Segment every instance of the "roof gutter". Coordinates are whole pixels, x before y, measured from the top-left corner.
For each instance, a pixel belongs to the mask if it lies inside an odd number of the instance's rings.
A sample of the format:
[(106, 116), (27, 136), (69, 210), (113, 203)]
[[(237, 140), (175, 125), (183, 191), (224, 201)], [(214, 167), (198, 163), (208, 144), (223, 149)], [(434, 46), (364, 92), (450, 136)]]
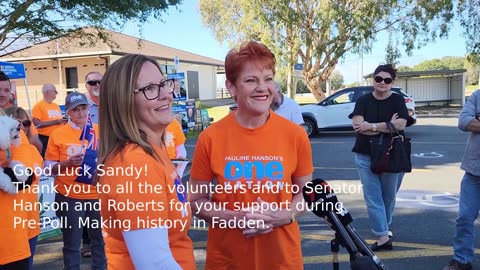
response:
[[(181, 60), (181, 62), (185, 63), (194, 64), (206, 65), (220, 67), (224, 67), (224, 63), (223, 65), (221, 65), (217, 63), (213, 63), (198, 61), (185, 60)], [(161, 57), (155, 56), (151, 56), (157, 60), (169, 61), (173, 62), (175, 60), (172, 58)], [(119, 52), (113, 51), (112, 54), (119, 55), (126, 55), (130, 53)]]
[(111, 49), (110, 51), (106, 51), (90, 52), (83, 53), (63, 54), (59, 54), (47, 55), (31, 57), (23, 57), (3, 58), (0, 60), (8, 62), (25, 61), (30, 62), (47, 60), (54, 59), (60, 59), (64, 60), (70, 58), (80, 58), (95, 57), (99, 55), (109, 54), (113, 54), (112, 53)]

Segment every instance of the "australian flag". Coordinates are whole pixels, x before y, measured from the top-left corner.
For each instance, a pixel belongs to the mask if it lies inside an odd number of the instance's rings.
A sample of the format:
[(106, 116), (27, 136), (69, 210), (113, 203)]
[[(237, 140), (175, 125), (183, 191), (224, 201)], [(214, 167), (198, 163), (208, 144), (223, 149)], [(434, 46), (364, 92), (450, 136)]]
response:
[[(96, 133), (94, 129), (92, 119), (88, 113), (87, 122), (80, 136), (79, 140), (81, 141), (82, 147), (85, 149), (83, 161), (76, 179), (75, 182), (87, 184), (93, 184), (94, 177), (97, 165), (97, 138)], [(88, 141), (85, 146), (85, 140)]]

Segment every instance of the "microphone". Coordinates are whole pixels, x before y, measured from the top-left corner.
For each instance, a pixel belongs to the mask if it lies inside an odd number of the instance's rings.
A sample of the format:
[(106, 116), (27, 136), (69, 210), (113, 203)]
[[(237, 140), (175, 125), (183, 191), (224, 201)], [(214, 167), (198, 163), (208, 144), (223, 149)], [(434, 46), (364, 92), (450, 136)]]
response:
[(302, 190), (304, 198), (307, 203), (308, 209), (316, 215), (323, 218), (327, 218), (330, 222), (333, 230), (341, 236), (350, 255), (351, 267), (359, 270), (386, 269), (384, 265), (350, 224), (353, 220), (350, 214), (338, 200), (336, 195), (327, 182), (321, 179), (314, 179), (305, 185)]
[[(303, 189), (303, 195), (306, 202), (307, 202), (308, 208), (310, 210), (316, 215), (323, 218), (328, 217), (329, 213), (335, 215), (340, 221), (343, 226), (349, 225), (353, 220), (349, 212), (344, 208), (342, 203), (338, 201), (336, 194), (332, 190), (329, 184), (325, 181), (321, 179), (315, 179), (306, 184)], [(336, 224), (331, 224), (334, 226), (333, 230), (338, 231), (336, 228)]]

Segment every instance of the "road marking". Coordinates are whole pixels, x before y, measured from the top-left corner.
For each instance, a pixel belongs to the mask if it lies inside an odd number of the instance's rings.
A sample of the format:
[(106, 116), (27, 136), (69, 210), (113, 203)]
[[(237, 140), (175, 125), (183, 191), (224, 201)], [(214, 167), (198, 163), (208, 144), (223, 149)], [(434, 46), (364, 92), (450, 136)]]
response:
[[(374, 253), (383, 261), (390, 259), (409, 258), (431, 257), (446, 256), (453, 256), (453, 251), (451, 246), (429, 244), (398, 242), (394, 242), (394, 249), (403, 248), (407, 250), (397, 250)], [(316, 234), (301, 234), (301, 239), (319, 241), (327, 248), (321, 250), (322, 253), (328, 253), (327, 255), (311, 256), (305, 256), (303, 259), (304, 264), (320, 264), (331, 263), (332, 259), (332, 255), (330, 254), (329, 243), (333, 238), (333, 236), (320, 235)], [(42, 249), (41, 246), (48, 245), (49, 247), (45, 253), (41, 252), (36, 252), (35, 257), (35, 264), (52, 264), (56, 261), (61, 264), (62, 256), (61, 248), (64, 242), (60, 241), (40, 244), (37, 247), (37, 251)], [(349, 262), (350, 258), (346, 250), (341, 247), (341, 254), (338, 255), (339, 262)], [(194, 241), (193, 245), (195, 249), (205, 249), (208, 241)], [(204, 269), (205, 265), (205, 258), (200, 258), (196, 257), (198, 270)], [(204, 231), (206, 230), (203, 228), (192, 228), (189, 230)], [(480, 253), (480, 249), (475, 249), (474, 251), (478, 256)], [(367, 242), (371, 243), (375, 240), (366, 240)], [(199, 255), (204, 254), (201, 251)]]
[[(382, 260), (404, 258), (435, 257), (436, 256), (453, 256), (453, 250), (451, 246), (436, 245), (430, 244), (411, 243), (401, 242), (394, 242), (394, 248), (402, 247), (403, 248), (411, 248), (407, 250), (378, 252), (374, 253)], [(332, 255), (324, 255), (320, 256), (312, 256), (304, 257), (304, 264), (309, 264), (328, 263), (332, 261)], [(327, 242), (332, 240), (332, 236), (303, 234), (300, 236), (304, 239), (323, 241)], [(349, 262), (350, 258), (344, 249), (344, 254), (339, 254), (339, 262)], [(480, 254), (480, 249), (474, 249), (475, 254)], [(371, 243), (375, 240), (365, 240)]]
[[(412, 141), (413, 144), (432, 144), (451, 145), (465, 145), (465, 142), (424, 142)], [(350, 141), (320, 141), (314, 140), (316, 141), (310, 141), (311, 144), (352, 144), (353, 146), (354, 142)]]
[[(357, 170), (357, 168), (355, 167), (322, 167), (314, 166), (314, 169), (323, 170)], [(430, 172), (434, 170), (429, 169), (414, 169), (416, 168), (412, 169), (412, 172)]]
[(454, 145), (465, 145), (465, 142), (420, 142), (412, 141), (412, 143), (417, 144), (440, 144), (445, 145), (443, 144)]
[(444, 156), (445, 155), (443, 155), (435, 152), (432, 152), (428, 153), (420, 153), (411, 155), (414, 157), (423, 158), (440, 158)]

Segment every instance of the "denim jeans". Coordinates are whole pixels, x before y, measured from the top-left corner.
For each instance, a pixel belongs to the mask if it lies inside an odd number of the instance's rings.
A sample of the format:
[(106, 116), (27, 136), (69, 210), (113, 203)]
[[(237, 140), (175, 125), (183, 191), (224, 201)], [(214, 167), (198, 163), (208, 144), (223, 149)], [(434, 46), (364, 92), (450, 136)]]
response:
[(36, 247), (38, 236), (32, 237), (34, 238), (29, 239), (29, 243), (31, 254), (28, 261), (29, 265), (29, 270), (33, 270), (33, 258), (35, 253)]
[(480, 208), (480, 176), (476, 176), (466, 172), (461, 182), (461, 186), (459, 208), (458, 216), (456, 223), (455, 235), (453, 249), (454, 247), (454, 259), (459, 262), (464, 263), (469, 263), (473, 260), (474, 256), (475, 232), (475, 227), (474, 223), (478, 215)]
[[(87, 203), (93, 204), (99, 200), (76, 199), (67, 197), (57, 193), (55, 197), (56, 202), (60, 205), (67, 203), (69, 208), (63, 207), (56, 212), (57, 216), (62, 222), (62, 228), (64, 248), (63, 248), (64, 270), (80, 270), (80, 259), (81, 261), (80, 250), (83, 228), (81, 222), (79, 221), (89, 219), (94, 228), (89, 228), (89, 235), (91, 239), (92, 267), (91, 265), (91, 270), (102, 270), (106, 269), (106, 258), (104, 248), (104, 244), (100, 225), (101, 223), (100, 212), (93, 209), (89, 209)], [(79, 209), (75, 207), (80, 204), (83, 206)]]
[(355, 153), (355, 161), (363, 188), (364, 197), (373, 233), (378, 236), (383, 236), (388, 234), (389, 230), (389, 226), (391, 223), (396, 200), (396, 194), (399, 189), (403, 177), (403, 173), (390, 173), (374, 174), (370, 168), (371, 160), (369, 155)]

